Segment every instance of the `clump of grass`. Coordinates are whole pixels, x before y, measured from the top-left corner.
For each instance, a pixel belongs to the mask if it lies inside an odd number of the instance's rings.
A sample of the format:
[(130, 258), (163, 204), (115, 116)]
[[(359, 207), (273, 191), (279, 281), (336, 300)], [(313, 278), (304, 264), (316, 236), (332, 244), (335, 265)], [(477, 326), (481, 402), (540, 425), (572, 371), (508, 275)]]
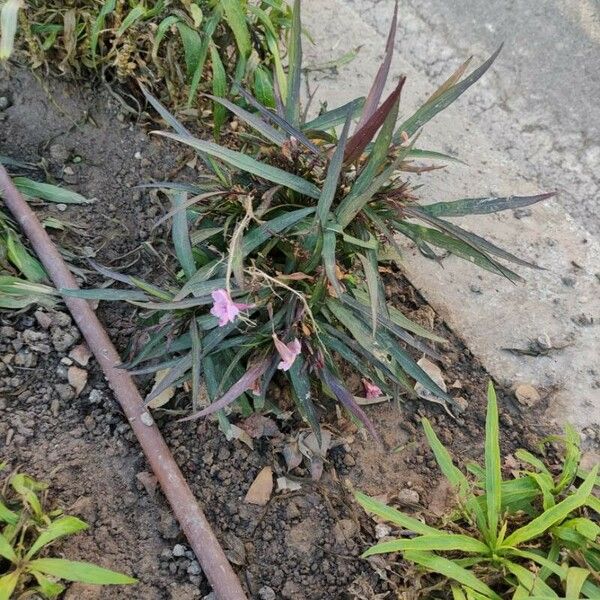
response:
[[(29, 250), (11, 219), (6, 213), (0, 210), (0, 309), (13, 310), (25, 309), (33, 305), (55, 306), (56, 291), (48, 285), (47, 274), (38, 260)], [(13, 182), (19, 191), (27, 198), (65, 204), (82, 204), (89, 203), (88, 199), (73, 191), (54, 185), (38, 181), (22, 175), (13, 176)], [(30, 166), (0, 155), (0, 163), (15, 173), (31, 170)]]
[[(198, 91), (209, 91), (218, 96), (228, 95), (229, 77), (250, 86), (263, 103), (274, 107), (275, 97), (272, 71), (278, 72), (281, 92), (285, 93), (285, 78), (279, 45), (290, 23), (290, 10), (284, 0), (273, 0), (257, 2), (241, 0), (161, 0), (133, 1), (111, 0), (73, 1), (55, 0), (51, 2), (32, 0), (26, 4), (20, 18), (21, 38), (25, 40), (28, 55), (33, 68), (44, 66), (78, 76), (94, 73), (123, 82), (137, 81), (154, 90), (170, 107), (197, 106)], [(226, 112), (217, 104), (214, 115), (215, 127), (220, 126)]]
[[(438, 529), (361, 493), (356, 494), (358, 502), (370, 513), (399, 527), (402, 537), (383, 541), (367, 550), (363, 556), (398, 553), (407, 561), (419, 566), (424, 573), (435, 574), (415, 597), (434, 597), (458, 600), (489, 600), (539, 598), (600, 598), (600, 528), (597, 522), (600, 515), (600, 501), (593, 491), (598, 488), (598, 465), (590, 473), (581, 471), (580, 439), (574, 429), (567, 427), (564, 438), (553, 437), (549, 441), (564, 445), (563, 467), (556, 475), (539, 457), (522, 449), (514, 453), (522, 466), (513, 478), (504, 480), (502, 476), (497, 402), (494, 387), (489, 383), (484, 464), (467, 465), (472, 477), (459, 470), (425, 418), (422, 423), (429, 445), (442, 472), (453, 488), (456, 498), (456, 508), (444, 519), (445, 524)], [(411, 589), (418, 593), (413, 581)]]
[[(160, 372), (162, 378), (146, 401), (150, 402), (170, 387), (183, 384), (191, 390), (194, 419), (216, 413), (227, 428), (226, 412), (235, 402), (240, 412), (290, 410), (290, 405), (275, 406), (267, 394), (274, 376), (288, 383), (296, 408), (319, 436), (319, 413), (331, 398), (377, 435), (354, 393), (361, 397), (414, 397), (414, 381), (421, 383), (452, 411), (455, 402), (415, 363), (410, 351), (438, 356), (431, 343), (440, 339), (412, 321), (386, 301), (381, 272), (393, 264), (403, 268), (395, 234), (407, 235), (429, 257), (438, 258), (436, 247), (515, 282), (521, 277), (500, 260), (536, 267), (453, 223), (450, 219), (470, 214), (485, 214), (532, 204), (549, 195), (472, 198), (423, 206), (418, 203), (415, 189), (402, 173), (421, 170), (414, 161), (452, 158), (415, 146), (419, 129), (478, 80), (490, 66), (500, 50), (465, 77), (466, 62), (409, 118), (397, 125), (403, 77), (389, 96), (382, 100), (393, 50), (397, 9), (392, 23), (384, 59), (367, 97), (358, 99), (307, 122), (300, 108), (300, 80), (302, 60), (300, 1), (295, 1), (290, 36), (287, 92), (273, 111), (241, 86), (237, 91), (247, 103), (248, 110), (219, 97), (212, 99), (238, 116), (238, 150), (193, 137), (152, 95), (147, 98), (174, 131), (159, 134), (194, 148), (211, 173), (194, 185), (166, 181), (154, 185), (167, 189), (174, 208), (164, 217), (173, 219), (172, 237), (179, 266), (177, 277), (163, 287), (103, 269), (104, 274), (133, 288), (85, 291), (85, 297), (130, 301), (141, 309), (145, 324), (143, 349), (124, 366), (139, 374)], [(344, 385), (348, 368), (363, 377), (364, 393)]]

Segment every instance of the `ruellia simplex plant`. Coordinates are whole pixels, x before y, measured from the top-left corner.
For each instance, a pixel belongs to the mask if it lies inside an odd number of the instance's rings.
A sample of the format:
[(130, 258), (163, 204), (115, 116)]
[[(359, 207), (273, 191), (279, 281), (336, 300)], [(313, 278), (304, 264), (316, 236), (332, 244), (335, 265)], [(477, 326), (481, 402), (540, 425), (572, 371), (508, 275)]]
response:
[(598, 524), (600, 501), (594, 493), (600, 483), (597, 464), (590, 472), (583, 470), (579, 435), (568, 425), (564, 437), (552, 437), (542, 442), (542, 452), (546, 442), (558, 443), (564, 448), (562, 466), (558, 473), (538, 456), (526, 450), (518, 450), (514, 455), (521, 465), (513, 478), (503, 479), (497, 401), (494, 387), (489, 383), (484, 464), (467, 464), (467, 474), (458, 468), (426, 418), (422, 420), (425, 435), (440, 469), (454, 491), (456, 502), (438, 527), (433, 526), (361, 493), (356, 493), (356, 498), (366, 511), (400, 528), (401, 537), (382, 541), (366, 551), (364, 557), (380, 554), (401, 553), (405, 560), (418, 566), (426, 576), (422, 586), (411, 585), (415, 598), (450, 598), (454, 600), (557, 599), (600, 598), (600, 528)]
[(68, 292), (89, 298), (126, 300), (140, 307), (143, 318), (142, 350), (123, 366), (135, 374), (161, 373), (160, 381), (146, 399), (149, 403), (170, 387), (185, 383), (191, 391), (194, 419), (216, 413), (227, 428), (226, 410), (234, 404), (245, 416), (253, 411), (278, 410), (267, 393), (274, 376), (287, 380), (296, 408), (319, 436), (319, 406), (328, 398), (339, 403), (376, 436), (374, 428), (344, 380), (344, 369), (353, 369), (361, 375), (367, 397), (414, 395), (414, 381), (419, 382), (452, 410), (455, 402), (412, 359), (409, 348), (434, 357), (436, 353), (428, 341), (440, 339), (410, 320), (386, 301), (380, 268), (402, 261), (395, 237), (399, 233), (413, 240), (425, 255), (437, 259), (437, 247), (514, 282), (521, 278), (499, 259), (531, 267), (535, 266), (455, 224), (447, 218), (489, 213), (533, 204), (552, 195), (471, 198), (425, 205), (417, 203), (415, 189), (402, 173), (415, 171), (417, 159), (451, 159), (440, 153), (417, 148), (418, 130), (477, 81), (491, 65), (501, 49), (465, 77), (468, 61), (459, 67), (413, 115), (397, 125), (403, 76), (382, 102), (392, 56), (397, 18), (397, 5), (382, 62), (368, 95), (307, 121), (299, 107), (302, 57), (300, 2), (295, 1), (292, 13), (286, 93), (273, 111), (240, 86), (238, 91), (247, 109), (225, 99), (211, 98), (233, 113), (239, 121), (236, 148), (196, 138), (148, 92), (146, 96), (173, 131), (155, 133), (194, 148), (209, 172), (199, 183), (163, 182), (152, 185), (166, 189), (174, 206), (161, 221), (171, 218), (174, 250), (179, 264), (178, 278), (161, 287), (101, 267), (103, 274), (132, 288)]

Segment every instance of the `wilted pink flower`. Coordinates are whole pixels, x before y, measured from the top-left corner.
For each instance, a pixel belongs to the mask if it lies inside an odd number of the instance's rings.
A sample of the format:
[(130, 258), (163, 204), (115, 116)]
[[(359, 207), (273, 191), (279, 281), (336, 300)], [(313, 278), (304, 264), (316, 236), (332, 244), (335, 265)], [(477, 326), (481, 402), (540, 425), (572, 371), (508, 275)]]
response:
[(383, 394), (381, 389), (376, 385), (368, 380), (363, 378), (362, 381), (367, 399), (375, 399), (381, 397)]
[(210, 311), (210, 313), (219, 319), (219, 327), (225, 326), (228, 322), (234, 322), (241, 310), (250, 309), (251, 305), (233, 302), (229, 293), (224, 289), (219, 289), (212, 292), (213, 306)]
[(285, 371), (289, 370), (297, 357), (300, 353), (301, 349), (301, 343), (296, 337), (290, 342), (286, 344), (279, 340), (276, 334), (273, 334), (273, 338), (276, 348), (279, 353), (282, 360), (278, 365), (278, 369)]

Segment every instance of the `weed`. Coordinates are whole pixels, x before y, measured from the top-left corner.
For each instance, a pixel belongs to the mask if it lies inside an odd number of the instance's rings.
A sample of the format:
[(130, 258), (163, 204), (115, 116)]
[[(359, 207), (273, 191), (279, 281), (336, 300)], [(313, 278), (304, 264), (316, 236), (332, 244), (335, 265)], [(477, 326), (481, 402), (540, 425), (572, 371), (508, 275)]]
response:
[[(65, 515), (59, 510), (47, 511), (45, 507), (45, 493), (47, 486), (22, 473), (17, 472), (6, 478), (0, 494), (0, 600), (23, 599), (36, 595), (49, 599), (57, 598), (66, 588), (58, 582), (62, 580), (104, 585), (111, 584), (134, 584), (136, 580), (125, 575), (88, 563), (44, 556), (53, 542), (87, 529), (87, 524), (76, 517)], [(5, 464), (0, 464), (0, 471), (4, 468)]]
[[(564, 464), (560, 473), (555, 477), (541, 459), (522, 449), (515, 454), (525, 467), (512, 479), (502, 480), (497, 402), (494, 387), (489, 383), (484, 465), (468, 465), (475, 479), (470, 479), (454, 464), (451, 456), (438, 439), (427, 419), (422, 421), (427, 440), (441, 470), (456, 494), (457, 506), (444, 529), (438, 529), (360, 493), (356, 495), (358, 502), (369, 512), (400, 527), (404, 535), (399, 539), (381, 542), (367, 550), (363, 556), (400, 552), (407, 561), (417, 564), (426, 572), (441, 575), (441, 582), (431, 589), (451, 590), (454, 600), (550, 599), (559, 597), (557, 592), (564, 592), (567, 598), (600, 598), (598, 571), (600, 564), (600, 528), (596, 522), (600, 513), (600, 501), (592, 492), (598, 485), (598, 465), (589, 473), (579, 472), (580, 451), (578, 434), (569, 426), (561, 440), (565, 448)], [(577, 475), (584, 480), (576, 487)]]

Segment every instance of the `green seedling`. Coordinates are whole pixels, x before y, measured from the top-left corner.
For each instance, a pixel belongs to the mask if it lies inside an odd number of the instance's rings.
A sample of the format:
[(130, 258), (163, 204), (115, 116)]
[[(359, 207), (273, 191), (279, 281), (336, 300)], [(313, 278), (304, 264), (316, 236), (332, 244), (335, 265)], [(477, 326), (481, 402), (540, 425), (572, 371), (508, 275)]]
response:
[(598, 466), (577, 478), (581, 455), (577, 433), (569, 427), (561, 440), (565, 448), (563, 468), (555, 477), (541, 459), (522, 449), (515, 454), (525, 467), (513, 478), (504, 480), (502, 474), (497, 403), (494, 387), (489, 383), (484, 465), (469, 465), (472, 479), (457, 467), (425, 418), (422, 423), (429, 445), (442, 472), (454, 489), (457, 505), (444, 527), (437, 528), (360, 493), (355, 496), (366, 511), (402, 529), (402, 537), (377, 544), (366, 551), (363, 556), (397, 553), (442, 581), (434, 588), (448, 591), (445, 595), (430, 596), (457, 600), (558, 599), (600, 598), (598, 571), (600, 564), (600, 502), (594, 492), (598, 487)]

